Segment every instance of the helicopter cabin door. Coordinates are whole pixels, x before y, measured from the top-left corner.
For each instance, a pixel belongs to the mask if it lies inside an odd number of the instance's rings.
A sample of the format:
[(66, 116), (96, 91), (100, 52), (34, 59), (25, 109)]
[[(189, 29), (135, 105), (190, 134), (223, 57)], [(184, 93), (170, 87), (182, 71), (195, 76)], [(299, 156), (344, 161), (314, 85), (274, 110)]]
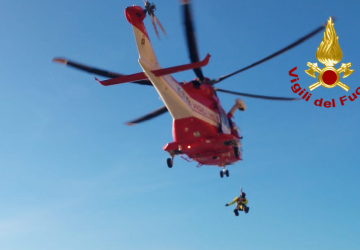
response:
[(224, 108), (220, 107), (218, 108), (219, 112), (221, 125), (221, 132), (226, 134), (230, 134), (231, 132), (229, 121), (229, 120), (226, 113), (223, 109)]

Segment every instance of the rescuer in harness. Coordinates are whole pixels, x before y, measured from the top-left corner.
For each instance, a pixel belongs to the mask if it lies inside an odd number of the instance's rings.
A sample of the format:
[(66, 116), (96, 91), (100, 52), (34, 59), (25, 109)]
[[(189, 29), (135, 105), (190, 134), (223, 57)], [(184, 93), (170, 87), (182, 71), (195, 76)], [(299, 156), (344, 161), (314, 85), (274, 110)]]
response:
[(233, 198), (235, 199), (231, 202), (226, 204), (225, 206), (228, 206), (234, 204), (236, 201), (237, 205), (236, 208), (234, 210), (235, 217), (239, 215), (238, 211), (241, 210), (245, 212), (246, 213), (248, 213), (250, 207), (246, 206), (248, 204), (248, 200), (245, 198), (246, 194), (247, 193), (242, 192), (242, 188), (241, 191), (241, 192), (239, 197)]

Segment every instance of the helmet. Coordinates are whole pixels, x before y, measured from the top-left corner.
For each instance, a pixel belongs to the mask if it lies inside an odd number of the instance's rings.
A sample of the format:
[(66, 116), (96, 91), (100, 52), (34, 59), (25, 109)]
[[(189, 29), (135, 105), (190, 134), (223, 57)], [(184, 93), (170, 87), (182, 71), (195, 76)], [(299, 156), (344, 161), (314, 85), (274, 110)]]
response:
[(245, 198), (246, 194), (247, 193), (243, 192), (241, 193), (241, 197)]

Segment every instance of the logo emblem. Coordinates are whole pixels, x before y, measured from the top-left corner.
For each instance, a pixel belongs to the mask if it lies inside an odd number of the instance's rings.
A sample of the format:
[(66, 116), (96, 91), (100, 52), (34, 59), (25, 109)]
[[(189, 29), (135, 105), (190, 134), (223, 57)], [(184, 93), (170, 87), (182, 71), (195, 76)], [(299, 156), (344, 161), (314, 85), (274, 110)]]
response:
[(340, 81), (340, 73), (344, 73), (342, 78), (345, 78), (352, 74), (354, 70), (351, 70), (352, 63), (342, 63), (339, 69), (335, 69), (334, 65), (340, 62), (342, 58), (342, 51), (339, 45), (338, 40), (331, 17), (330, 17), (327, 23), (324, 33), (323, 39), (318, 48), (317, 47), (316, 57), (318, 61), (325, 65), (324, 69), (320, 69), (316, 63), (312, 63), (308, 62), (307, 65), (309, 69), (304, 71), (309, 75), (314, 78), (316, 78), (315, 73), (316, 71), (318, 74), (318, 82), (315, 83), (309, 86), (310, 92), (321, 85), (326, 88), (332, 88), (338, 86), (347, 91), (351, 88)]

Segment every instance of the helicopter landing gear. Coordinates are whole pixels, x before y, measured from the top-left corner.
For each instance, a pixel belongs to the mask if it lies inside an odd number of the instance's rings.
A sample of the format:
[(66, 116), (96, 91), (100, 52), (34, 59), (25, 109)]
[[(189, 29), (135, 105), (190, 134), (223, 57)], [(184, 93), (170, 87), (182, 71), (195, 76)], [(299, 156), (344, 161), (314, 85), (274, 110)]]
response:
[(171, 158), (167, 158), (167, 166), (170, 168), (172, 168), (173, 164), (173, 157)]
[(220, 172), (220, 176), (222, 179), (225, 174), (227, 178), (228, 176), (229, 178), (229, 171), (227, 170), (225, 170), (225, 166), (223, 166), (223, 168)]

